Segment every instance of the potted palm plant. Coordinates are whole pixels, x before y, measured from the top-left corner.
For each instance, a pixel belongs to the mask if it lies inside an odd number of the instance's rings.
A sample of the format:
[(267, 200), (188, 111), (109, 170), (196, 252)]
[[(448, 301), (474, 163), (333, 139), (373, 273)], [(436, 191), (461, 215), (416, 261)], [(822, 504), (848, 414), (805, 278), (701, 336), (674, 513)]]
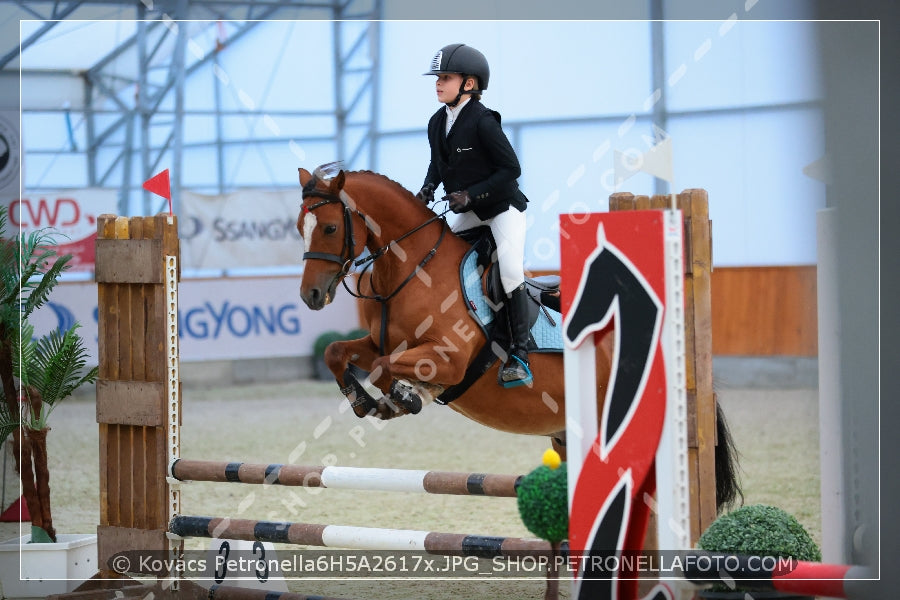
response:
[[(32, 571), (25, 563), (28, 553), (21, 544), (26, 542), (32, 547), (61, 544), (81, 548), (85, 545), (57, 535), (52, 520), (47, 449), (48, 419), (54, 408), (83, 384), (97, 380), (97, 367), (86, 369), (87, 351), (76, 324), (67, 331), (56, 331), (36, 339), (28, 317), (47, 302), (62, 273), (67, 269), (71, 256), (58, 256), (54, 248), (55, 238), (52, 232), (42, 230), (14, 235), (7, 234), (6, 208), (0, 208), (0, 330), (0, 441), (11, 437), (23, 494), (31, 517), (31, 534), (9, 544), (0, 544), (0, 550), (15, 549), (15, 560), (22, 556), (22, 566), (16, 561), (14, 573), (16, 580), (42, 577), (69, 579), (73, 572), (49, 574), (45, 547), (36, 559), (44, 562)], [(10, 584), (4, 581), (4, 593), (11, 595)], [(5, 552), (3, 563), (9, 566), (10, 554)], [(80, 551), (87, 556), (91, 551)], [(86, 570), (88, 577), (94, 572)]]

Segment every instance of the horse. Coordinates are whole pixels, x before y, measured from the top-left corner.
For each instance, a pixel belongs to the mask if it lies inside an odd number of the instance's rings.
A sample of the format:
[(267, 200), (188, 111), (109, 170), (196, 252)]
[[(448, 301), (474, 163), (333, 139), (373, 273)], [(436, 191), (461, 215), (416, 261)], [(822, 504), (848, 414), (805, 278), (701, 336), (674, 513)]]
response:
[[(440, 400), (442, 392), (460, 383), (477, 354), (490, 342), (463, 298), (459, 273), (461, 262), (472, 243), (451, 231), (446, 221), (397, 182), (372, 171), (344, 171), (332, 163), (316, 168), (313, 173), (298, 168), (303, 202), (296, 224), (304, 245), (300, 298), (311, 310), (320, 310), (334, 299), (339, 283), (362, 301), (361, 312), (369, 336), (330, 343), (323, 359), (358, 417), (373, 416), (382, 420), (417, 412), (421, 405)], [(562, 352), (533, 352), (528, 356), (535, 381), (525, 387), (505, 388), (498, 384), (497, 371), (505, 356), (501, 347), (493, 350), (501, 358), (447, 406), (467, 417), (488, 427), (510, 433), (546, 436), (565, 461), (564, 369)], [(736, 474), (735, 449), (722, 411), (717, 405), (717, 507), (729, 506), (740, 493)], [(605, 333), (598, 342), (596, 380), (599, 416), (613, 364), (614, 333)], [(369, 373), (369, 380), (384, 396), (372, 398), (353, 375), (351, 364)], [(352, 291), (347, 281), (353, 267), (365, 265)]]

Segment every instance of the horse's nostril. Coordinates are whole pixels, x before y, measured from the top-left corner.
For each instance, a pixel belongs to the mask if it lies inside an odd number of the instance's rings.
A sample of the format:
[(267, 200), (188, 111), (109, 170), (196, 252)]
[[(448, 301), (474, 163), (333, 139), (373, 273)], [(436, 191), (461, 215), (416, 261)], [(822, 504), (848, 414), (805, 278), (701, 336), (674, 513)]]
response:
[(326, 299), (325, 293), (321, 287), (311, 287), (305, 290), (301, 289), (301, 298), (308, 307), (314, 310), (318, 310), (324, 306)]

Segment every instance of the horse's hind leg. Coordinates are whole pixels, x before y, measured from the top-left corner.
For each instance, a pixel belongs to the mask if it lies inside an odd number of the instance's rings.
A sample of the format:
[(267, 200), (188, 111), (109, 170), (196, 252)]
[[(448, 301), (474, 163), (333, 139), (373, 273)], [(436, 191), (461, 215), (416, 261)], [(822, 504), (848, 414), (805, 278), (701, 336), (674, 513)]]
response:
[(561, 431), (550, 435), (552, 448), (558, 453), (562, 461), (566, 461), (567, 454), (566, 441), (566, 431)]

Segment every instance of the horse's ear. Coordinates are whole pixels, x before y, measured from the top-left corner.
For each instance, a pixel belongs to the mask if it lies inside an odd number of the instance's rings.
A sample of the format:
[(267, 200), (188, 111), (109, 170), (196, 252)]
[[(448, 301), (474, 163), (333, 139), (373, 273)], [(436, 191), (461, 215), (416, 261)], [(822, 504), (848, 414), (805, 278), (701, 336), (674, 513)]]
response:
[(332, 194), (336, 194), (343, 189), (345, 181), (345, 174), (344, 170), (340, 170), (337, 175), (333, 177), (331, 181), (330, 180), (329, 190)]
[(301, 167), (302, 168), (298, 168), (299, 180), (301, 187), (305, 186), (308, 181), (312, 178), (312, 174), (305, 169)]

